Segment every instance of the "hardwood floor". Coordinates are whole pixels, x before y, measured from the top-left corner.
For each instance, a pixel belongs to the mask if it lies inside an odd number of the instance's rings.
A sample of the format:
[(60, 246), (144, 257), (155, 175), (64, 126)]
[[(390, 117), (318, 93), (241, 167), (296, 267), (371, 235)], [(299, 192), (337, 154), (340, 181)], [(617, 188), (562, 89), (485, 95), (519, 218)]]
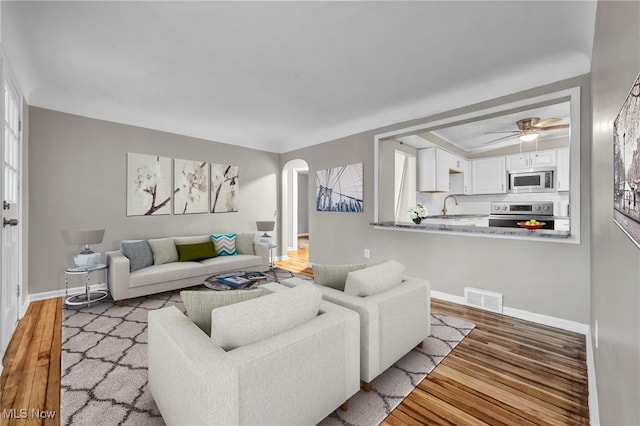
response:
[[(461, 318), (475, 323), (476, 327), (452, 352), (384, 421), (383, 425), (589, 425), (588, 394), (585, 339), (582, 335), (439, 300), (432, 299), (432, 311)], [(20, 322), (3, 360), (1, 391), (0, 424), (59, 424), (60, 390), (61, 299), (52, 299), (46, 301), (32, 302), (25, 316)], [(288, 261), (277, 262), (277, 266), (297, 272), (311, 274), (308, 264), (308, 246), (302, 246), (298, 253), (290, 252)], [(32, 417), (32, 409), (56, 412), (55, 418), (43, 420)], [(25, 420), (9, 419), (14, 408), (17, 418), (23, 408), (28, 410), (29, 418)]]
[(0, 393), (1, 397), (0, 414), (0, 425), (36, 424), (51, 425), (60, 425), (59, 415), (60, 410), (61, 341), (62, 319), (62, 298), (31, 302), (24, 317), (19, 323), (2, 361), (3, 369), (0, 379)]
[(293, 272), (311, 276), (313, 276), (312, 268), (308, 267), (309, 259), (309, 241), (308, 237), (298, 237), (298, 251), (288, 251), (288, 259), (283, 261), (277, 261), (276, 266)]

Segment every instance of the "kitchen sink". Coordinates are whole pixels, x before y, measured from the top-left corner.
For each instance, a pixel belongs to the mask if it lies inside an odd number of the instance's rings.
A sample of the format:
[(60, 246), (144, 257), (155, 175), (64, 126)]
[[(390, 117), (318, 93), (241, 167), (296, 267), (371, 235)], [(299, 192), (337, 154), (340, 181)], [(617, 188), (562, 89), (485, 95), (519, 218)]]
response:
[(455, 219), (476, 218), (482, 218), (487, 217), (487, 215), (477, 214), (450, 214), (445, 215), (435, 215), (426, 217), (425, 219)]

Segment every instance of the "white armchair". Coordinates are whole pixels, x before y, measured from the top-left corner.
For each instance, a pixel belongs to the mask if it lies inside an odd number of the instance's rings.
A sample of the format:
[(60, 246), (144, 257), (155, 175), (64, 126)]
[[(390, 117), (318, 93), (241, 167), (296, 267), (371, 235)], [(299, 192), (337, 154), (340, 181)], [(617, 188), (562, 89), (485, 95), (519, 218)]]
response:
[[(358, 313), (360, 317), (360, 377), (363, 382), (363, 390), (369, 391), (371, 381), (416, 346), (420, 346), (425, 338), (430, 335), (430, 284), (428, 280), (404, 276), (404, 267), (395, 261), (390, 261), (371, 267), (348, 273), (344, 291), (322, 285), (316, 285), (322, 292), (323, 300), (348, 308)], [(309, 282), (294, 278), (282, 281), (284, 286), (295, 287)]]
[[(266, 284), (262, 293), (272, 294), (212, 310), (212, 335), (211, 339), (174, 306), (150, 312), (148, 316), (149, 387), (166, 423), (170, 425), (313, 425), (319, 422), (359, 390), (358, 316), (353, 312), (320, 300), (320, 293), (310, 284), (301, 292), (274, 284)], [(319, 309), (312, 318), (278, 333), (273, 327), (293, 322), (288, 316), (309, 298), (317, 298)], [(225, 334), (220, 330), (216, 339), (216, 325), (231, 329)], [(242, 342), (238, 340), (256, 338), (255, 342)]]

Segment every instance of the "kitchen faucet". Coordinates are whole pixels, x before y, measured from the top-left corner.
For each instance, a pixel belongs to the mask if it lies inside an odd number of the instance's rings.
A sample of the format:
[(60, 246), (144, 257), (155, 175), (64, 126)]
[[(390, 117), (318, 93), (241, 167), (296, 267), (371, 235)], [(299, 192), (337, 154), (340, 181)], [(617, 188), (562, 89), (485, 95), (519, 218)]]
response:
[(453, 195), (447, 195), (449, 196), (445, 197), (443, 205), (442, 214), (446, 216), (447, 214), (446, 203), (449, 198), (453, 198), (455, 202), (455, 205), (458, 205), (458, 201), (456, 197)]

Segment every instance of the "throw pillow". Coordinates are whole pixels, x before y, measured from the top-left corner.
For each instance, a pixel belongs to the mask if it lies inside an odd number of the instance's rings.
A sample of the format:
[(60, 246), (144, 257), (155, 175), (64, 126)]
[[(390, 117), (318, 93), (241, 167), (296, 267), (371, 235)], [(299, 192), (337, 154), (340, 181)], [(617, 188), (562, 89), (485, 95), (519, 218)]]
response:
[(274, 293), (242, 303), (222, 307), (211, 312), (211, 340), (226, 351), (260, 341), (285, 332), (311, 320), (318, 314), (322, 297), (321, 291), (311, 283), (306, 283), (297, 287)]
[(121, 241), (121, 250), (124, 256), (125, 256), (129, 259), (130, 267), (130, 272), (133, 272), (142, 268), (153, 265), (153, 254), (147, 241), (143, 240), (137, 241)]
[(344, 292), (355, 296), (365, 297), (374, 295), (395, 287), (402, 283), (405, 270), (404, 266), (395, 260), (391, 260), (361, 270), (350, 272), (347, 276)]
[(188, 261), (194, 261), (211, 258), (217, 256), (212, 243), (209, 241), (207, 242), (191, 244), (176, 245), (177, 250), (179, 259), (177, 259), (181, 262)]
[(256, 298), (261, 295), (263, 289), (257, 288), (258, 289), (244, 290), (214, 291), (181, 291), (180, 294), (186, 309), (188, 318), (193, 322), (209, 336), (211, 333), (211, 310), (224, 306)]
[(149, 245), (153, 254), (154, 264), (157, 265), (166, 263), (175, 262), (179, 260), (179, 256), (173, 238), (162, 238), (160, 239), (149, 239), (148, 242)]
[(236, 248), (238, 254), (244, 254), (255, 255), (254, 244), (255, 234), (251, 233), (240, 233), (236, 235)]
[(211, 237), (215, 250), (215, 251), (218, 256), (235, 255), (237, 254), (236, 245), (236, 238), (237, 234), (233, 233), (231, 234), (212, 234)]
[(351, 264), (335, 265), (313, 264), (313, 272), (314, 282), (319, 285), (330, 287), (342, 291), (344, 291), (347, 276), (350, 272), (366, 268), (366, 264)]
[(210, 241), (210, 236), (207, 234), (203, 235), (190, 236), (178, 237), (172, 237), (173, 240), (176, 245), (180, 245), (200, 243)]

